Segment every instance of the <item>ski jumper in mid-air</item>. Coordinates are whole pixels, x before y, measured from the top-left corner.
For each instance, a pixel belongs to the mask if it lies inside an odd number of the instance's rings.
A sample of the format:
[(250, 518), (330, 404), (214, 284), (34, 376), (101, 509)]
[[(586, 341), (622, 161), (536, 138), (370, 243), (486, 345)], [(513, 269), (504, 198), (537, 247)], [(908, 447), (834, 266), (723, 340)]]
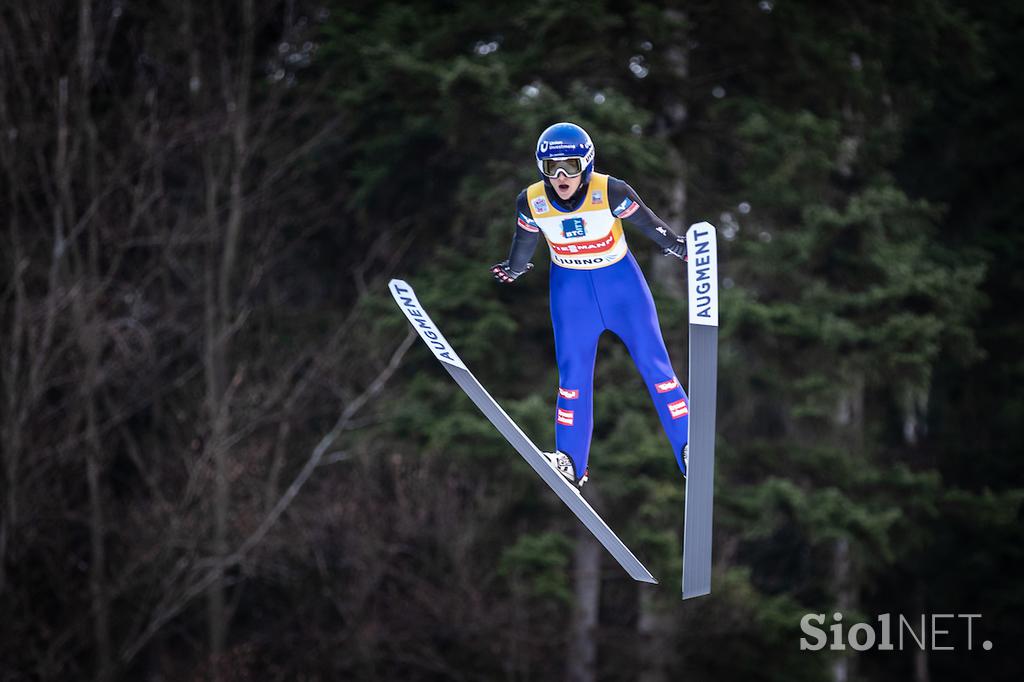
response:
[(649, 286), (627, 245), (622, 223), (627, 222), (661, 247), (664, 254), (686, 259), (685, 239), (677, 235), (641, 201), (635, 191), (623, 180), (594, 172), (595, 147), (588, 133), (573, 123), (558, 123), (547, 128), (538, 139), (535, 156), (542, 179), (521, 192), (517, 200), (517, 225), (508, 259), (492, 267), (491, 272), (498, 281), (510, 284), (533, 267), (530, 261), (542, 232), (550, 248), (550, 304), (559, 377), (556, 417), (556, 453), (543, 453), (553, 467), (568, 480), (581, 488), (588, 478), (587, 464), (592, 435), (594, 366), (599, 337), (608, 329), (621, 338), (644, 379), (683, 476), (686, 472), (688, 405), (686, 396), (668, 357)]

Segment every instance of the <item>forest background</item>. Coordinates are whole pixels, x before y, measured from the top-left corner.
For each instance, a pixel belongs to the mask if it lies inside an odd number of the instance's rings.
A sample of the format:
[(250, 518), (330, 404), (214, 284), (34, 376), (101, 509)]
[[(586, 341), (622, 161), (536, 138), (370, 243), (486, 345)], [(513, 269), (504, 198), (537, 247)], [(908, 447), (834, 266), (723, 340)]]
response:
[[(616, 2), (510, 2), (5, 0), (0, 11), (0, 428), (0, 680), (903, 680), (1020, 679), (1016, 645), (1024, 635), (1023, 468), (1024, 336), (1024, 164), (1024, 4), (1007, 0)], [(487, 269), (508, 254), (517, 192), (537, 177), (532, 148), (539, 131), (556, 120), (575, 120), (594, 136), (598, 170), (625, 179), (677, 230), (704, 219), (719, 227), (722, 281), (714, 594), (694, 601), (678, 600), (683, 485), (643, 385), (619, 340), (603, 339), (597, 363), (596, 430), (587, 495), (663, 584), (636, 586), (594, 544), (416, 341), (385, 288), (389, 277), (408, 279), (465, 361), (542, 448), (552, 446), (556, 373), (547, 303), (547, 254), (513, 288), (496, 285)], [(801, 616), (838, 611), (848, 625), (884, 614), (980, 614), (970, 652), (963, 626), (939, 638), (955, 651), (799, 651)], [(651, 282), (676, 371), (686, 375), (684, 268), (635, 233), (629, 243)]]

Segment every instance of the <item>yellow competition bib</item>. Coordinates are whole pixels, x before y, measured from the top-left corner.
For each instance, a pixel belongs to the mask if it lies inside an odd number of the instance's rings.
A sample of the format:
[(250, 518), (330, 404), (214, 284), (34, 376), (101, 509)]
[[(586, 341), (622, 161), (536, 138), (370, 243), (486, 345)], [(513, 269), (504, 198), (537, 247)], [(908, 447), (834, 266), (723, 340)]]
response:
[(606, 174), (592, 173), (587, 195), (579, 208), (571, 212), (563, 212), (554, 207), (546, 196), (543, 182), (534, 183), (527, 190), (528, 203), (533, 218), (543, 233), (548, 244), (552, 262), (559, 266), (574, 269), (593, 269), (605, 267), (619, 261), (628, 251), (621, 221), (612, 214), (607, 195), (608, 178)]

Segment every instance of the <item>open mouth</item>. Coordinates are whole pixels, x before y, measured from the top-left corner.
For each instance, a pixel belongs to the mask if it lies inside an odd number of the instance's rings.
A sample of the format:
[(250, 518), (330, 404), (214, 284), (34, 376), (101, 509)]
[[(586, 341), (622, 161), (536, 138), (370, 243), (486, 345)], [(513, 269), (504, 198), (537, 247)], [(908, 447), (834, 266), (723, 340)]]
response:
[(558, 183), (558, 185), (557, 186), (560, 192), (564, 192), (568, 190), (569, 188), (569, 184), (567, 183), (561, 182), (563, 183)]

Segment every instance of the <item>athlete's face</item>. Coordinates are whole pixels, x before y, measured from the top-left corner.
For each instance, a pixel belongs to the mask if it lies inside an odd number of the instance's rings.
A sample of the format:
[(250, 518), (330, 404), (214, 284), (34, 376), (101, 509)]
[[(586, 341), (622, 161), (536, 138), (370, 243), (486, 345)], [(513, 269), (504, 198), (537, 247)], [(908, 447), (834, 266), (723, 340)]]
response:
[(560, 174), (557, 178), (552, 178), (550, 181), (557, 195), (564, 200), (569, 199), (576, 191), (579, 187), (582, 179), (582, 175), (570, 178)]

